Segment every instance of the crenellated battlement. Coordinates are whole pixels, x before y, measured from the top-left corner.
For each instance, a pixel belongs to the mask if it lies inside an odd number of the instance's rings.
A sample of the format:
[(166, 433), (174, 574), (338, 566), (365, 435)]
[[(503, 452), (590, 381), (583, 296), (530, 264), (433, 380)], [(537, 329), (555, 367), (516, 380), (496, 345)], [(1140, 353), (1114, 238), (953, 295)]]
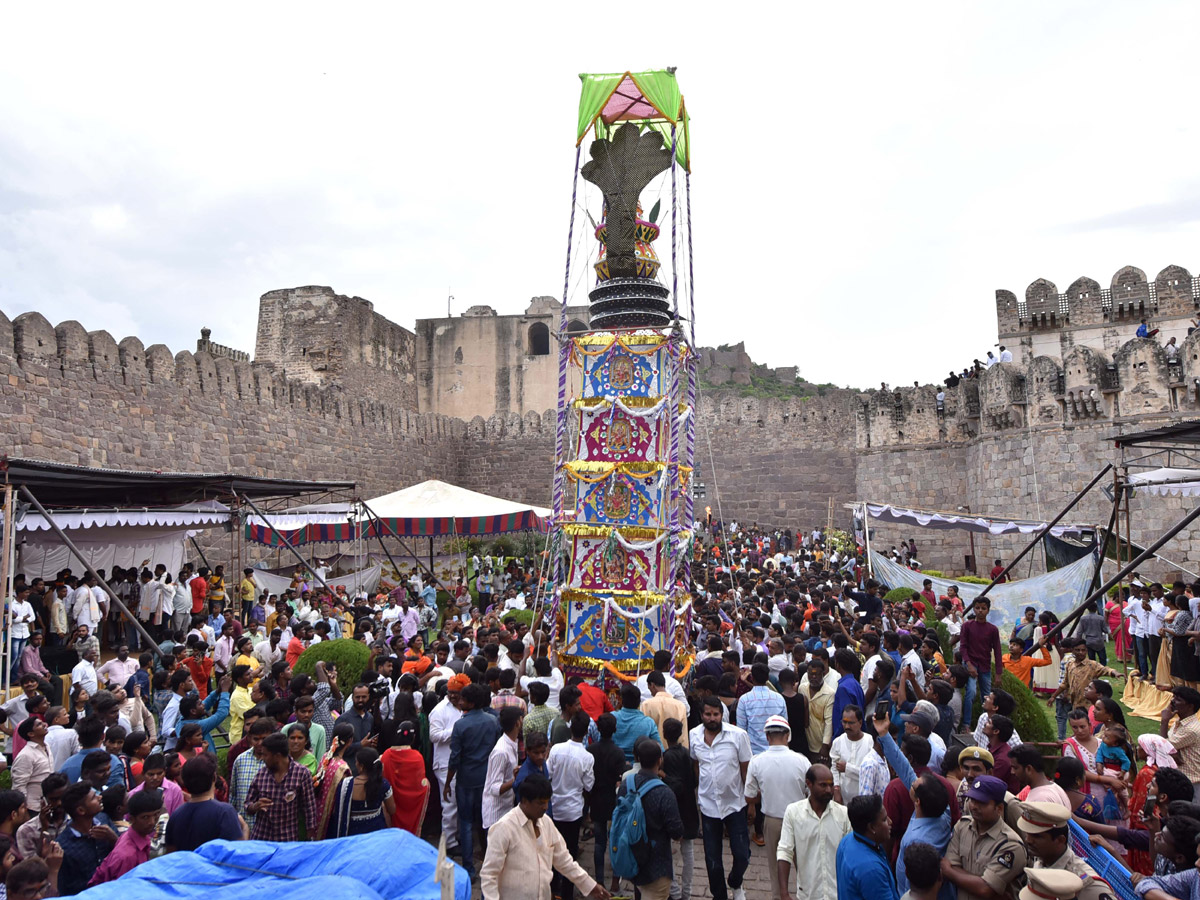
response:
[(208, 398), (214, 403), (242, 403), (275, 410), (296, 409), (310, 415), (398, 434), (432, 434), (459, 437), (466, 434), (465, 422), (436, 414), (421, 414), (401, 402), (389, 403), (358, 395), (339, 383), (319, 384), (289, 377), (272, 365), (249, 361), (249, 354), (210, 344), (204, 336), (197, 344), (211, 348), (174, 353), (162, 343), (145, 347), (140, 339), (132, 335), (117, 341), (106, 331), (89, 331), (72, 319), (54, 326), (38, 312), (25, 312), (11, 320), (0, 310), (0, 359), (8, 358), (17, 368), (9, 370), (10, 383), (20, 374), (52, 389), (57, 382), (86, 378), (121, 389), (130, 401), (154, 386)]
[(1027, 286), (1022, 297), (1009, 290), (996, 290), (996, 302), (999, 343), (1012, 351), (1017, 362), (1039, 356), (1052, 356), (1063, 360), (1075, 345), (1085, 345), (1112, 355), (1131, 337), (1144, 317), (1152, 328), (1159, 328), (1163, 344), (1171, 336), (1181, 342), (1200, 311), (1200, 278), (1179, 265), (1169, 265), (1150, 281), (1143, 270), (1129, 265), (1115, 272), (1106, 288), (1093, 278), (1079, 277), (1062, 293), (1050, 280), (1040, 277)]

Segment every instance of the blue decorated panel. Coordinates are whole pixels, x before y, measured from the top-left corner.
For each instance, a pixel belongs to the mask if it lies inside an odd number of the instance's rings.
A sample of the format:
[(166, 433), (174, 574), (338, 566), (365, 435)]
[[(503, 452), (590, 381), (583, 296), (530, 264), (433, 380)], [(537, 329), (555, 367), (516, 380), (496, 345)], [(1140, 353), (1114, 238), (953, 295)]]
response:
[[(611, 662), (650, 657), (665, 645), (660, 629), (661, 605), (652, 606), (646, 618), (627, 618), (611, 610), (605, 621), (604, 602), (564, 601), (566, 608), (566, 641), (563, 653)], [(646, 607), (622, 607), (623, 611), (640, 616)]]
[(630, 350), (615, 341), (607, 352), (584, 358), (583, 396), (587, 398), (598, 397), (652, 397), (664, 393), (667, 352), (666, 344), (652, 351), (649, 345), (630, 344)]
[(632, 525), (657, 528), (663, 526), (660, 517), (663, 506), (663, 476), (665, 470), (653, 471), (643, 477), (637, 477), (625, 472), (615, 471), (609, 477), (595, 483), (579, 482), (578, 487), (577, 513), (578, 521), (596, 524)]

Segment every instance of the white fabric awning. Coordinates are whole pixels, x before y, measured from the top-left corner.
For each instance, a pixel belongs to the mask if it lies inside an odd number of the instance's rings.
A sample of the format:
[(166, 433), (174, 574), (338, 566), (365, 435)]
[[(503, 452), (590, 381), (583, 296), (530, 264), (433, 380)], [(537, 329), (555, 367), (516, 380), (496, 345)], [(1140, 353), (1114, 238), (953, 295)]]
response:
[[(1034, 534), (1046, 527), (1046, 522), (998, 518), (965, 513), (952, 513), (906, 508), (883, 504), (869, 503), (865, 504), (870, 517), (883, 520), (904, 523), (937, 530), (963, 530), (994, 535), (1013, 534)], [(1092, 525), (1060, 524), (1051, 528), (1049, 533), (1056, 537), (1071, 534), (1077, 534), (1093, 529)]]
[(1170, 468), (1161, 468), (1129, 475), (1128, 482), (1138, 490), (1161, 496), (1200, 496), (1200, 469)]
[(431, 480), (366, 501), (372, 512), (381, 519), (398, 518), (482, 518), (532, 512), (540, 518), (549, 519), (551, 510), (488, 495), (466, 489), (438, 480)]
[[(200, 528), (229, 522), (229, 508), (215, 499), (173, 507), (157, 509), (146, 508), (134, 509), (115, 508), (99, 509), (50, 510), (50, 514), (57, 525), (64, 530), (116, 527)], [(17, 531), (51, 531), (51, 524), (40, 513), (31, 510), (18, 520)]]

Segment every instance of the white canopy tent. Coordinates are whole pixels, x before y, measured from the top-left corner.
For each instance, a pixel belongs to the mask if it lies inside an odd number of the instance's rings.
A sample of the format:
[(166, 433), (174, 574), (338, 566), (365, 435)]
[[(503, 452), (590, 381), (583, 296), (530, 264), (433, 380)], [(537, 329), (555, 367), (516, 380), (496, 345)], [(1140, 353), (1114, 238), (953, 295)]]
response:
[(209, 500), (159, 509), (72, 509), (51, 511), (54, 522), (63, 530), (87, 559), (78, 559), (51, 529), (50, 523), (39, 513), (30, 511), (15, 522), (20, 563), (18, 569), (30, 578), (51, 578), (64, 568), (83, 569), (85, 563), (109, 573), (115, 567), (130, 568), (149, 560), (151, 565), (162, 563), (172, 573), (178, 572), (186, 558), (185, 542), (206, 528), (228, 524), (230, 516), (229, 508), (218, 501)]
[(462, 534), (486, 533), (470, 521), (514, 517), (529, 518), (530, 514), (543, 522), (548, 522), (552, 510), (484, 494), (438, 480), (429, 480), (364, 502), (379, 519), (430, 520), (453, 519), (454, 523), (453, 533)]

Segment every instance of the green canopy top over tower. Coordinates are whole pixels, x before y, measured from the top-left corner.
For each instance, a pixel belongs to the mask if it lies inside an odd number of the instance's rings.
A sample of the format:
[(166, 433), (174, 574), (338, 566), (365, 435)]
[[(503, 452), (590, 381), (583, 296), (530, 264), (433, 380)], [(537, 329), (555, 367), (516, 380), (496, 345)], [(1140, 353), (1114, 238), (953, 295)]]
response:
[(593, 127), (597, 138), (610, 138), (616, 126), (627, 122), (651, 129), (662, 135), (666, 148), (671, 148), (671, 130), (675, 128), (676, 159), (690, 173), (689, 119), (673, 68), (634, 73), (628, 72), (612, 74), (581, 74), (582, 87), (577, 124), (577, 146)]

